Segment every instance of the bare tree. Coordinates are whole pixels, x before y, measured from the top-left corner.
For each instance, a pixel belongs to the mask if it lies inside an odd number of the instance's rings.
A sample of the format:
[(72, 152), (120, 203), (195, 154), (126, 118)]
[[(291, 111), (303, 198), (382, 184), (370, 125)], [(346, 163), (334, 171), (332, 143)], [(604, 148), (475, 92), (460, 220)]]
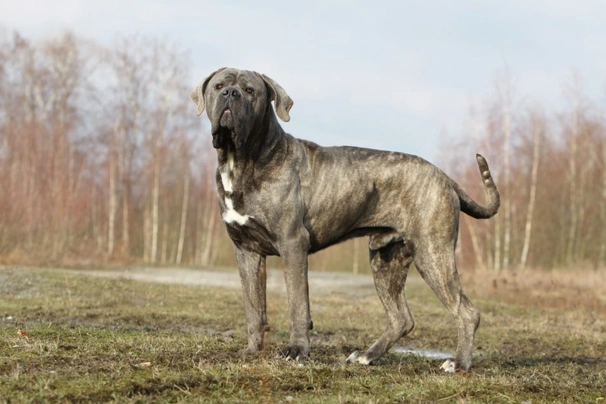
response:
[(572, 121), (569, 135), (567, 136), (568, 142), (569, 159), (568, 170), (566, 179), (569, 195), (569, 223), (566, 241), (566, 254), (565, 261), (568, 266), (573, 263), (579, 219), (578, 211), (579, 207), (579, 203), (578, 176), (577, 172), (580, 126), (581, 93), (580, 84), (577, 77), (575, 77), (574, 87), (570, 90), (572, 93)]
[(600, 208), (600, 229), (601, 229), (599, 250), (597, 263), (596, 267), (601, 267), (606, 266), (606, 126), (602, 126), (602, 139), (601, 152), (602, 150), (601, 158), (602, 162), (601, 166), (602, 182), (600, 202), (599, 204)]
[[(82, 41), (72, 34), (67, 33), (42, 41), (30, 41), (16, 34), (9, 38), (0, 36), (0, 259), (20, 257), (33, 261), (80, 259), (144, 260), (149, 262), (194, 263), (204, 265), (233, 265), (232, 247), (221, 221), (215, 191), (215, 156), (187, 97), (190, 87), (187, 56), (171, 43), (137, 36), (125, 38), (108, 47)], [(473, 159), (462, 164), (460, 158), (477, 151), (487, 156), (503, 198), (502, 212), (492, 220), (481, 222), (463, 219), (457, 253), (463, 264), (505, 270), (519, 260), (520, 268), (569, 266), (592, 262), (597, 268), (606, 265), (606, 126), (601, 108), (582, 93), (577, 77), (565, 95), (572, 102), (565, 114), (530, 112), (527, 124), (516, 119), (527, 109), (514, 98), (510, 72), (500, 73), (496, 91), (477, 114), (472, 112), (471, 134), (444, 145), (448, 170), (475, 198), (483, 195)], [(312, 259), (318, 266), (363, 272), (369, 267), (359, 260), (359, 239), (338, 246)]]
[(118, 122), (116, 122), (110, 136), (110, 143), (108, 153), (108, 232), (107, 253), (110, 258), (113, 256), (115, 243), (115, 227), (117, 207), (117, 188), (116, 183), (117, 161), (117, 154), (115, 150), (117, 146), (117, 134), (119, 130)]
[(541, 139), (543, 135), (544, 127), (544, 119), (542, 115), (538, 113), (531, 113), (531, 128), (533, 133), (532, 162), (530, 185), (530, 194), (525, 223), (525, 227), (522, 252), (520, 260), (520, 268), (525, 269), (527, 262), (532, 230), (532, 224), (536, 200), (540, 154)]
[(500, 186), (501, 197), (502, 201), (504, 229), (503, 230), (503, 259), (502, 264), (496, 263), (496, 269), (509, 270), (509, 260), (511, 244), (511, 230), (512, 222), (511, 213), (512, 209), (511, 204), (511, 131), (512, 110), (513, 86), (511, 82), (511, 75), (507, 67), (498, 82), (500, 102), (502, 109), (503, 153), (503, 182)]
[(355, 275), (359, 273), (359, 260), (360, 248), (359, 244), (360, 242), (359, 238), (355, 238), (353, 241), (352, 263), (352, 271)]
[(208, 266), (213, 264), (212, 253), (216, 232), (216, 223), (218, 219), (219, 213), (214, 183), (214, 174), (209, 161), (208, 159), (203, 172), (205, 173), (204, 192), (200, 198), (200, 213), (201, 223), (198, 224), (201, 231), (201, 237), (198, 243), (201, 247), (200, 254), (200, 264), (203, 266)]
[(187, 220), (188, 210), (189, 196), (190, 176), (188, 168), (184, 173), (183, 188), (183, 193), (179, 233), (177, 245), (177, 250), (175, 262), (177, 265), (181, 264), (184, 244), (185, 236), (185, 232)]
[(135, 172), (135, 167), (139, 162), (144, 133), (145, 129), (142, 122), (142, 117), (149, 114), (146, 110), (149, 93), (149, 84), (153, 77), (149, 70), (148, 42), (136, 36), (128, 38), (121, 38), (108, 55), (109, 74), (113, 79), (107, 91), (112, 95), (108, 108), (111, 114), (116, 116), (119, 122), (115, 144), (117, 163), (119, 189), (118, 193), (121, 197), (121, 235), (122, 243), (121, 250), (123, 254), (129, 255), (131, 246), (131, 205)]

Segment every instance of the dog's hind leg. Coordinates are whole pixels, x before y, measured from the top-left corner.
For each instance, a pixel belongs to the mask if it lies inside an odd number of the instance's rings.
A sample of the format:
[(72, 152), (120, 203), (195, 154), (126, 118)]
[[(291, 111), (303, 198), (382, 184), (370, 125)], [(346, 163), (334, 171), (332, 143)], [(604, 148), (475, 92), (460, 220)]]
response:
[(462, 290), (457, 271), (455, 259), (454, 241), (443, 242), (434, 236), (430, 239), (426, 239), (416, 246), (414, 262), (419, 273), (455, 318), (458, 332), (458, 342), (454, 367), (458, 370), (469, 371), (472, 364), (472, 355), (475, 332), (480, 322), (480, 314)]
[[(413, 259), (412, 247), (400, 238), (386, 245), (382, 245), (381, 240), (371, 237), (370, 242), (370, 261), (373, 272), (374, 281), (378, 295), (384, 307), (388, 318), (386, 328), (378, 340), (367, 350), (363, 352), (356, 351), (347, 358), (347, 362), (360, 363), (366, 365), (373, 364), (402, 337), (412, 331), (414, 327), (414, 321), (410, 312), (403, 290), (410, 265)], [(374, 250), (373, 247), (381, 247)]]

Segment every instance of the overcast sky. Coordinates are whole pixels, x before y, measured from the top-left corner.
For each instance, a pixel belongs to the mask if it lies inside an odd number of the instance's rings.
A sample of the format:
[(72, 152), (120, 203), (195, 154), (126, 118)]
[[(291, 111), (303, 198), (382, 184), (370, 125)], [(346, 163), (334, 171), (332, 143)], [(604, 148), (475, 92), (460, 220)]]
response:
[(193, 77), (183, 77), (193, 87), (209, 73), (224, 65), (263, 72), (281, 84), (295, 102), (286, 130), (295, 136), (315, 141), (323, 145), (355, 145), (414, 153), (435, 162), (444, 132), (452, 137), (461, 136), (471, 101), (479, 106), (493, 92), (496, 73), (508, 65), (520, 100), (556, 106), (564, 101), (563, 88), (575, 71), (581, 76), (587, 95), (606, 106), (606, 0), (534, 0), (462, 1), (447, 0), (351, 1), (309, 0), (304, 1), (186, 0), (157, 1), (111, 0), (1, 0), (0, 26), (9, 31), (14, 30), (31, 39), (55, 36), (68, 29), (83, 37), (110, 44), (120, 35), (140, 34), (170, 40), (191, 53)]

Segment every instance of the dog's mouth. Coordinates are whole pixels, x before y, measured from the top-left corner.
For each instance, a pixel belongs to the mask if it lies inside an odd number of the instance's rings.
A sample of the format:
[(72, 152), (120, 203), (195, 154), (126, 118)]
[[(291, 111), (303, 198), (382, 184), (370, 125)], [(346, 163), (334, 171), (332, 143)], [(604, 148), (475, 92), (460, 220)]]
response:
[(234, 127), (233, 116), (232, 112), (230, 108), (226, 108), (223, 112), (220, 117), (219, 123), (220, 127), (231, 129), (233, 130)]
[(228, 107), (221, 113), (218, 120), (218, 124), (212, 134), (212, 141), (213, 147), (217, 149), (225, 147), (227, 142), (236, 138), (236, 133), (235, 122), (232, 110)]

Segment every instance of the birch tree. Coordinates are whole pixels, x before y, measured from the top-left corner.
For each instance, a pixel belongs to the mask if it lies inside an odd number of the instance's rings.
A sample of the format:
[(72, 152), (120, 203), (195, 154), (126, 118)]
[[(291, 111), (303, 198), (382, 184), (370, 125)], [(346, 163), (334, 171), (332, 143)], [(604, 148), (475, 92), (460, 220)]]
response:
[(606, 126), (602, 126), (601, 131), (602, 144), (601, 147), (601, 170), (602, 178), (600, 204), (599, 202), (600, 210), (600, 226), (601, 230), (600, 235), (600, 244), (597, 263), (596, 267), (601, 267), (606, 266)]
[(528, 206), (527, 209), (524, 230), (524, 235), (522, 251), (520, 261), (520, 268), (525, 269), (527, 264), (528, 254), (530, 246), (532, 228), (532, 224), (536, 200), (538, 177), (538, 173), (540, 162), (540, 151), (541, 141), (544, 130), (544, 119), (542, 115), (538, 113), (532, 113), (530, 118), (531, 122), (531, 129), (533, 134), (532, 151), (532, 163)]
[(188, 214), (189, 195), (190, 177), (189, 168), (184, 172), (183, 187), (183, 191), (181, 213), (180, 219), (179, 232), (177, 244), (177, 249), (175, 261), (176, 265), (180, 265), (182, 260), (186, 226)]
[[(503, 137), (503, 182), (500, 188), (503, 212), (503, 221), (504, 225), (503, 234), (503, 259), (502, 264), (496, 263), (496, 269), (508, 270), (511, 245), (511, 233), (512, 221), (511, 212), (512, 208), (511, 203), (511, 133), (512, 107), (513, 87), (509, 70), (507, 68), (503, 73), (501, 78), (498, 82), (499, 96), (502, 110), (501, 114)], [(494, 247), (500, 249), (500, 244)]]
[(577, 163), (579, 145), (580, 121), (581, 95), (578, 81), (575, 81), (574, 87), (570, 90), (572, 97), (571, 125), (569, 133), (567, 137), (568, 159), (568, 168), (566, 180), (568, 191), (569, 200), (568, 209), (569, 223), (566, 240), (566, 250), (565, 261), (567, 265), (571, 265), (574, 258), (577, 231), (579, 220), (578, 214), (579, 202)]

